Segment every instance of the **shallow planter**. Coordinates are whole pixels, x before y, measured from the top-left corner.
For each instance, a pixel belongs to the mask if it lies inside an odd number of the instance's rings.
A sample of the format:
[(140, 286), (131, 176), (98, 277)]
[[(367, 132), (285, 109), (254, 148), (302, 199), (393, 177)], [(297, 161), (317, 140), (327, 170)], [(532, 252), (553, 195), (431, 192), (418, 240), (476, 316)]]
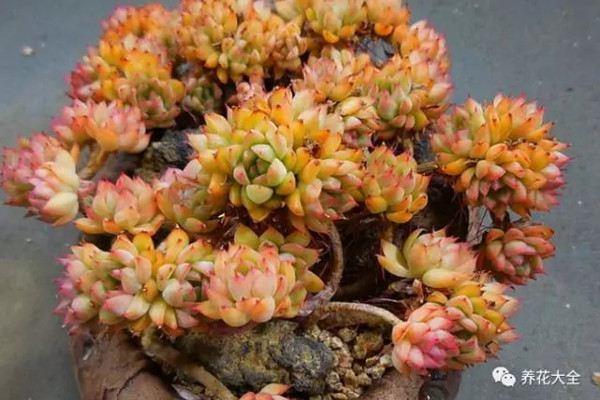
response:
[[(194, 397), (181, 386), (173, 386), (161, 371), (161, 366), (144, 353), (139, 344), (123, 331), (119, 332), (97, 331), (90, 330), (73, 335), (69, 341), (76, 375), (82, 400), (104, 399), (109, 400), (125, 400), (208, 399), (217, 398), (201, 394)], [(393, 369), (388, 369), (381, 378), (368, 388), (358, 398), (362, 400), (411, 400), (416, 399), (451, 400), (456, 398), (460, 382), (460, 373), (435, 373), (426, 381), (416, 376), (404, 377)]]

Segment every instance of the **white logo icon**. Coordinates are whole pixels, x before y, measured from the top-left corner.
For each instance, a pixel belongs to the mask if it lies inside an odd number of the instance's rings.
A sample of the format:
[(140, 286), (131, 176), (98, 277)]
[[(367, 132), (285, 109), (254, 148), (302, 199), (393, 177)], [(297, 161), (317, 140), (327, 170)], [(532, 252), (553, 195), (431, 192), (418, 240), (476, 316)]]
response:
[(495, 368), (492, 372), (493, 381), (497, 383), (499, 382), (503, 385), (507, 387), (513, 387), (516, 383), (516, 377), (510, 373), (508, 369), (500, 366)]

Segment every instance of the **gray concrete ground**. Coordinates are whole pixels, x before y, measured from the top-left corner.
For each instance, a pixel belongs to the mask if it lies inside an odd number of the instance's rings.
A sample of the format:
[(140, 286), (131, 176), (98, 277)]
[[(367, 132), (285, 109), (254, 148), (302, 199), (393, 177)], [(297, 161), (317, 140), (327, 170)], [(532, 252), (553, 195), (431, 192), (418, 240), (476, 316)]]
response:
[[(446, 35), (452, 55), (456, 101), (463, 101), (468, 94), (479, 99), (491, 99), (498, 90), (513, 95), (523, 93), (545, 105), (548, 118), (557, 121), (554, 133), (572, 144), (569, 154), (575, 159), (568, 172), (569, 184), (564, 193), (562, 204), (552, 214), (539, 217), (556, 229), (557, 256), (548, 265), (548, 275), (516, 292), (525, 306), (515, 322), (524, 338), (502, 352), (499, 359), (467, 371), (459, 398), (463, 400), (494, 399), (562, 400), (567, 399), (588, 400), (600, 398), (600, 389), (589, 383), (592, 371), (600, 371), (600, 319), (597, 307), (600, 289), (598, 226), (600, 222), (599, 198), (600, 152), (599, 128), (600, 86), (597, 69), (600, 62), (600, 2), (596, 0), (454, 0), (423, 0), (412, 2), (415, 18), (428, 18)], [(54, 230), (33, 220), (23, 220), (21, 210), (0, 206), (0, 302), (3, 312), (0, 321), (0, 399), (60, 400), (77, 398), (64, 332), (51, 312), (55, 302), (53, 280), (60, 272), (55, 260), (76, 238), (75, 232), (69, 228)], [(46, 1), (24, 0), (0, 0), (0, 145), (14, 145), (17, 135), (47, 129), (52, 115), (65, 103), (63, 78), (91, 42), (97, 38), (99, 23), (119, 1), (63, 0)], [(524, 386), (519, 383), (510, 389), (492, 382), (491, 370), (500, 365), (507, 367), (518, 379), (524, 370), (575, 371), (581, 375), (580, 385)], [(21, 54), (21, 46), (31, 46), (36, 52), (28, 58)]]

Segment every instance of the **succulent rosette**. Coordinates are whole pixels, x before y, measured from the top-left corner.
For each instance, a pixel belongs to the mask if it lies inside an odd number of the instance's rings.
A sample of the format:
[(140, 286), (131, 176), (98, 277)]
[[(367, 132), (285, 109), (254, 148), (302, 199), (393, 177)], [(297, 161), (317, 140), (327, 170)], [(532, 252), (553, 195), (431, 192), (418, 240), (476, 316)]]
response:
[(427, 21), (423, 20), (410, 25), (403, 25), (394, 31), (394, 35), (392, 41), (396, 42), (404, 61), (405, 67), (409, 71), (414, 85), (426, 91), (427, 95), (422, 106), (425, 114), (430, 121), (438, 118), (447, 109), (452, 91), (452, 86), (449, 73), (450, 67), (450, 60), (445, 39), (429, 25)]
[(381, 69), (376, 72), (370, 85), (363, 87), (364, 94), (375, 99), (375, 108), (381, 120), (385, 125), (385, 129), (378, 133), (383, 139), (388, 139), (396, 135), (396, 130), (407, 131), (418, 131), (426, 127), (430, 123), (424, 110), (427, 103), (428, 95), (427, 88), (413, 81), (410, 69), (406, 67), (402, 58), (397, 55), (390, 59)]
[(364, 194), (366, 206), (371, 213), (385, 213), (386, 218), (395, 223), (404, 223), (409, 221), (413, 216), (427, 205), (427, 188), (430, 178), (416, 172), (417, 164), (409, 152), (405, 152), (397, 156), (388, 148), (384, 146), (378, 146), (368, 155), (365, 175), (362, 190)]
[(97, 48), (91, 48), (87, 56), (83, 58), (71, 75), (70, 80), (72, 96), (81, 100), (93, 99), (98, 102), (119, 100), (123, 103), (140, 109), (147, 128), (172, 126), (180, 110), (178, 104), (183, 98), (185, 94), (185, 88), (182, 82), (171, 77), (171, 65), (166, 59), (167, 55), (163, 47), (154, 47), (152, 42), (140, 40), (125, 41), (124, 43), (112, 43), (102, 40)]
[(102, 86), (103, 94), (109, 100), (119, 100), (126, 104), (138, 107), (141, 111), (147, 128), (172, 126), (175, 119), (181, 111), (179, 105), (185, 94), (185, 88), (182, 82), (171, 77), (170, 67), (162, 66), (159, 59), (156, 55), (145, 52), (130, 52), (124, 58), (120, 67), (122, 76), (113, 80), (104, 81)]
[(273, 229), (268, 229), (260, 237), (244, 225), (237, 229), (234, 242), (227, 249), (216, 253), (213, 270), (208, 271), (203, 291), (205, 300), (198, 304), (196, 310), (209, 318), (223, 321), (228, 325), (235, 327), (243, 326), (251, 322), (265, 322), (275, 317), (292, 318), (298, 314), (308, 294), (320, 291), (323, 287), (323, 282), (308, 269), (318, 259), (318, 253), (305, 247), (307, 236), (300, 234), (285, 237)]
[(177, 19), (176, 13), (169, 11), (157, 2), (139, 7), (127, 6), (118, 7), (109, 18), (102, 22), (103, 34), (101, 39), (113, 42), (117, 42), (131, 36), (137, 38), (155, 41), (168, 49), (175, 47), (175, 30)]
[(269, 384), (263, 388), (257, 393), (249, 392), (243, 395), (239, 400), (287, 400), (289, 399), (281, 395), (289, 389), (289, 385), (277, 384)]
[(272, 227), (267, 228), (260, 236), (250, 228), (244, 225), (239, 225), (236, 230), (234, 241), (235, 244), (245, 245), (257, 250), (264, 246), (276, 246), (280, 254), (289, 254), (293, 256), (293, 265), (295, 269), (297, 279), (301, 281), (310, 293), (318, 292), (323, 289), (324, 284), (319, 277), (309, 269), (319, 260), (319, 250), (309, 247), (312, 238), (307, 233), (299, 231), (295, 231), (286, 236), (281, 233)]
[(343, 135), (344, 144), (354, 148), (367, 148), (372, 145), (371, 138), (375, 133), (383, 128), (376, 110), (374, 106), (375, 100), (367, 96), (360, 97), (351, 97), (344, 100), (335, 107), (335, 112), (343, 118), (344, 126), (344, 137)]
[(34, 171), (33, 175), (28, 181), (33, 186), (28, 195), (29, 211), (36, 215), (43, 221), (56, 225), (62, 225), (74, 220), (79, 210), (79, 190), (87, 191), (89, 182), (81, 181), (77, 175), (75, 162), (70, 153), (63, 149), (57, 152), (53, 161), (48, 161)]
[(562, 152), (566, 145), (548, 137), (552, 124), (543, 122), (543, 110), (534, 103), (529, 103), (523, 98), (510, 98), (499, 94), (491, 104), (482, 105), (471, 99), (462, 106), (456, 108), (452, 114), (443, 116), (437, 123), (437, 132), (430, 140), (442, 172), (454, 177), (454, 187), (456, 191), (465, 193), (468, 203), (473, 206), (484, 205), (498, 218), (502, 219), (509, 208), (523, 216), (528, 216), (531, 210), (546, 211), (558, 202), (557, 195), (564, 182), (562, 170), (569, 160)]
[(487, 232), (481, 247), (478, 263), (481, 268), (491, 271), (497, 279), (503, 282), (523, 285), (544, 271), (543, 259), (553, 256), (555, 248), (550, 240), (554, 233), (551, 228), (542, 224), (526, 223), (513, 225), (505, 230), (494, 228)]
[(447, 47), (445, 39), (425, 20), (421, 20), (411, 25), (402, 25), (393, 32), (392, 41), (398, 47), (403, 58), (414, 66), (420, 65), (421, 62), (426, 62), (440, 78), (449, 79), (448, 75), (450, 67), (450, 61)]
[(214, 114), (205, 115), (206, 123), (202, 134), (190, 137), (191, 143), (198, 153), (198, 159), (204, 170), (213, 175), (214, 180), (231, 183), (230, 202), (237, 206), (244, 206), (255, 221), (262, 221), (274, 210), (287, 206), (298, 224), (306, 223), (310, 229), (325, 231), (327, 220), (338, 220), (343, 213), (354, 207), (361, 195), (359, 191), (362, 155), (360, 151), (347, 148), (342, 144), (343, 122), (339, 115), (328, 113), (326, 106), (315, 105), (311, 92), (305, 91), (293, 95), (288, 89), (277, 89), (264, 98), (255, 98), (251, 101), (229, 111), (227, 118)]
[(468, 243), (460, 242), (455, 237), (447, 237), (444, 230), (424, 234), (422, 229), (416, 229), (404, 241), (401, 249), (392, 243), (385, 240), (381, 242), (382, 254), (377, 256), (379, 263), (385, 270), (398, 277), (421, 279), (425, 285), (437, 289), (446, 289), (453, 288), (470, 279), (475, 271), (477, 259)]
[(512, 342), (518, 338), (515, 329), (508, 323), (508, 319), (518, 311), (519, 305), (517, 300), (505, 294), (507, 287), (499, 283), (488, 281), (485, 277), (480, 281), (468, 281), (453, 289), (449, 296), (439, 292), (435, 292), (428, 297), (427, 301), (443, 306), (453, 315), (457, 317), (453, 331), (460, 340), (461, 353), (448, 362), (447, 367), (454, 369), (460, 369), (472, 364), (484, 362), (489, 355), (495, 355), (503, 344)]
[(322, 37), (326, 43), (334, 44), (340, 41), (348, 41), (352, 39), (361, 25), (367, 21), (367, 14), (364, 0), (311, 0), (307, 1), (296, 1), (304, 10), (307, 26), (314, 32)]
[(181, 55), (187, 60), (199, 62), (206, 68), (213, 69), (218, 66), (220, 53), (218, 44), (227, 38), (232, 38), (238, 27), (238, 19), (233, 1), (209, 0), (205, 1), (191, 0), (183, 0), (181, 4), (181, 25), (178, 30), (177, 35), (178, 44)]
[(269, 56), (267, 62), (267, 66), (271, 68), (273, 77), (278, 79), (282, 77), (287, 73), (296, 74), (302, 70), (303, 61), (301, 57), (308, 51), (308, 40), (303, 36), (302, 25), (299, 21), (295, 21), (287, 22), (278, 16), (271, 14), (266, 26), (266, 30), (270, 33), (270, 39), (272, 43), (269, 49)]
[(131, 153), (138, 153), (144, 150), (149, 144), (150, 136), (146, 131), (139, 108), (127, 106), (115, 101), (108, 103), (104, 102), (96, 103), (92, 101), (83, 102), (76, 99), (73, 104), (64, 108), (58, 118), (54, 119), (53, 128), (62, 140), (69, 144), (77, 144), (82, 145), (94, 140), (106, 152), (121, 151)]
[(105, 98), (102, 93), (102, 81), (113, 79), (118, 75), (118, 70), (116, 66), (109, 63), (103, 55), (110, 48), (107, 46), (102, 46), (103, 42), (100, 42), (100, 48), (94, 47), (89, 48), (87, 54), (83, 56), (69, 76), (70, 95), (71, 97), (83, 100), (91, 99), (97, 101), (103, 101)]
[(152, 239), (148, 234), (142, 233), (136, 235), (131, 239), (124, 235), (118, 236), (111, 249), (111, 255), (120, 266), (112, 271), (111, 275), (119, 281), (118, 287), (108, 293), (102, 307), (101, 322), (108, 324), (124, 322), (135, 332), (140, 332), (149, 326), (155, 326), (171, 335), (176, 335), (198, 324), (198, 320), (193, 314), (192, 308), (198, 299), (197, 291), (193, 283), (200, 283), (203, 271), (212, 268), (213, 250), (209, 243), (201, 238), (191, 244), (188, 235), (182, 230), (175, 228), (158, 247), (154, 246)]
[(145, 182), (140, 177), (132, 178), (122, 174), (114, 184), (108, 181), (102, 181), (97, 184), (96, 192), (89, 207), (85, 211), (86, 217), (75, 221), (77, 228), (88, 234), (99, 234), (103, 233), (116, 235), (125, 232), (132, 234), (147, 233), (152, 237), (161, 226), (164, 220), (163, 215), (158, 210), (153, 187)]
[(374, 105), (376, 100), (368, 96), (361, 96), (361, 87), (367, 84), (372, 79), (375, 69), (366, 53), (356, 54), (350, 50), (345, 49), (339, 50), (331, 46), (326, 46), (321, 52), (320, 57), (311, 56), (305, 66), (303, 72), (303, 79), (294, 80), (294, 87), (296, 91), (307, 90), (313, 91), (315, 100), (319, 102), (333, 101), (335, 112), (343, 118), (344, 124), (344, 142), (353, 147), (368, 147), (371, 142), (371, 136), (383, 127)]
[(99, 249), (94, 245), (87, 242), (79, 246), (71, 246), (71, 253), (60, 260), (64, 267), (64, 274), (57, 280), (59, 303), (54, 312), (63, 316), (64, 324), (70, 327), (71, 331), (76, 331), (80, 325), (86, 323), (102, 313), (101, 307), (107, 296), (108, 292), (116, 288), (118, 282), (111, 275), (112, 271), (120, 265), (111, 258), (110, 253)]
[(395, 367), (401, 373), (408, 374), (414, 371), (422, 375), (427, 375), (429, 370), (446, 368), (450, 359), (460, 354), (459, 340), (452, 333), (457, 315), (441, 305), (433, 303), (426, 303), (411, 313), (407, 320), (399, 323), (394, 327), (392, 334), (392, 340), (394, 347), (392, 354), (392, 360)]
[(63, 149), (59, 141), (55, 138), (42, 133), (36, 133), (30, 138), (23, 138), (19, 140), (18, 147), (14, 148), (5, 148), (3, 151), (3, 159), (1, 175), (2, 188), (8, 196), (6, 203), (11, 205), (18, 206), (25, 206), (29, 205), (28, 197), (34, 185), (30, 182), (36, 170), (47, 162), (54, 161), (58, 153), (62, 151)]
[(373, 25), (373, 30), (376, 35), (383, 36), (385, 37), (391, 35), (395, 30), (408, 24), (410, 16), (410, 12), (401, 0), (366, 0), (366, 4), (368, 21)]
[(172, 223), (177, 224), (189, 233), (199, 233), (209, 231), (215, 227), (217, 214), (223, 210), (227, 201), (228, 189), (224, 181), (219, 181), (216, 176), (212, 176), (204, 172), (198, 160), (191, 160), (182, 171), (175, 168), (168, 169), (160, 179), (155, 182), (156, 199), (160, 212)]
[(294, 81), (294, 87), (296, 91), (310, 89), (315, 91), (315, 97), (317, 101), (324, 101), (328, 99), (337, 102), (343, 101), (349, 97), (359, 95), (362, 86), (369, 82), (375, 69), (366, 53), (356, 53), (348, 49), (339, 49), (327, 45), (318, 56), (311, 54), (303, 69), (303, 78)]

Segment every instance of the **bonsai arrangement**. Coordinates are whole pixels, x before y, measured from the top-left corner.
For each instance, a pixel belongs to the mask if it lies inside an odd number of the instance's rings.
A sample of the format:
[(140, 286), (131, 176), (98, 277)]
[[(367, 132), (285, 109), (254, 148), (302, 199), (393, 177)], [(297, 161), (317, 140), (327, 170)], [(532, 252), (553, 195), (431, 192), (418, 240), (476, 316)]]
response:
[[(83, 398), (122, 398), (142, 370), (153, 378), (138, 389), (150, 391), (146, 398), (233, 399), (251, 400), (384, 398), (373, 391), (394, 379), (417, 392), (423, 378), (481, 363), (518, 337), (509, 321), (519, 302), (508, 294), (512, 285), (524, 285), (544, 272), (543, 260), (553, 255), (552, 229), (531, 219), (532, 211), (550, 211), (564, 182), (565, 145), (552, 137), (541, 107), (523, 98), (500, 95), (486, 104), (471, 99), (451, 108), (450, 63), (445, 41), (426, 21), (411, 23), (409, 9), (398, 0), (185, 0), (172, 12), (158, 4), (119, 8), (103, 24), (102, 36), (70, 74), (69, 104), (53, 120), (53, 134), (37, 133), (3, 152), (2, 185), (10, 205), (26, 207), (29, 214), (55, 226), (74, 223), (84, 237), (61, 261), (65, 271), (59, 279), (57, 309), (82, 356), (75, 364), (98, 370), (95, 376), (79, 373)], [(109, 363), (101, 358), (112, 350), (121, 354)], [(103, 350), (90, 357), (90, 345)], [(409, 380), (387, 371), (394, 367)]]

